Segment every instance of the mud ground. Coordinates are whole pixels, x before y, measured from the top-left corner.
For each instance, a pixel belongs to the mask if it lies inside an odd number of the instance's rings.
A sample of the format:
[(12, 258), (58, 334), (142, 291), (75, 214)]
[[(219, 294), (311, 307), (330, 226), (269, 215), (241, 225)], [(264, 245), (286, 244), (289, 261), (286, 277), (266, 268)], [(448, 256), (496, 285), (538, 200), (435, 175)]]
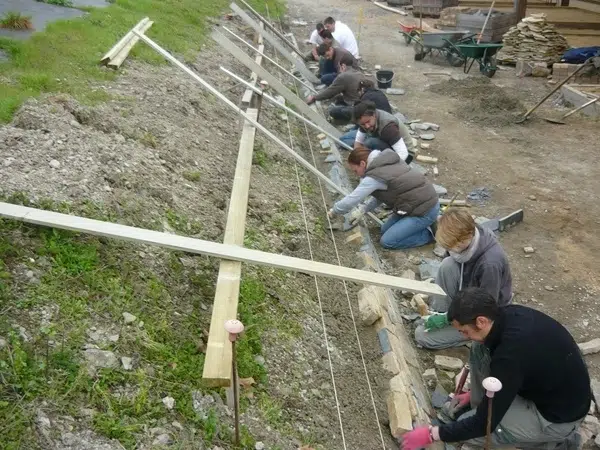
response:
[[(358, 37), (363, 68), (372, 73), (376, 64), (395, 72), (393, 87), (406, 89), (404, 96), (389, 96), (391, 102), (407, 117), (439, 124), (441, 128), (429, 149), (420, 153), (438, 157), (439, 176), (434, 180), (448, 189), (450, 196), (459, 192), (461, 199), (475, 188), (486, 187), (493, 192), (488, 202), (470, 208), (474, 215), (491, 218), (505, 215), (522, 207), (525, 213), (525, 222), (499, 236), (510, 260), (514, 279), (515, 301), (544, 311), (561, 321), (580, 343), (600, 336), (599, 294), (600, 284), (597, 268), (600, 262), (600, 245), (596, 237), (600, 211), (598, 202), (600, 169), (597, 162), (599, 122), (582, 115), (571, 116), (567, 125), (550, 124), (542, 118), (559, 116), (568, 110), (555, 94), (523, 125), (514, 124), (514, 118), (533, 105), (554, 87), (543, 79), (517, 78), (512, 67), (502, 67), (489, 84), (474, 68), (466, 82), (455, 81), (444, 75), (424, 75), (425, 72), (444, 72), (460, 79), (465, 77), (461, 68), (451, 68), (443, 58), (414, 61), (413, 47), (406, 46), (396, 21), (415, 25), (419, 20), (385, 11), (368, 2), (333, 0), (325, 4), (310, 0), (294, 0), (289, 3), (290, 18), (308, 21), (307, 27), (292, 27), (296, 35), (306, 39), (315, 22), (330, 15), (350, 26)], [(406, 260), (409, 254), (433, 258), (432, 246), (408, 252), (379, 251), (399, 275), (405, 268), (418, 269)], [(600, 376), (600, 355), (586, 357), (593, 376)], [(527, 256), (522, 249), (533, 245), (535, 253)], [(425, 19), (430, 25), (436, 22), (431, 19)]]

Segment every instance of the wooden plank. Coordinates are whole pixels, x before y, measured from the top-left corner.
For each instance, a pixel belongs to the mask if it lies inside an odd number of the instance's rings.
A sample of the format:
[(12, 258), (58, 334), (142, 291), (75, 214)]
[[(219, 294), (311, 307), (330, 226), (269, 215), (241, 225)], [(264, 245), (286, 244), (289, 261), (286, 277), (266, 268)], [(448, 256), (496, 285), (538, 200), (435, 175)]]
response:
[[(246, 89), (243, 94), (242, 99), (242, 105), (249, 108), (252, 101), (253, 93), (252, 89)], [(262, 52), (264, 52), (264, 47), (262, 34), (255, 35), (258, 45), (258, 49)], [(255, 72), (251, 72), (250, 82), (252, 86), (256, 86), (258, 76)], [(258, 65), (262, 65), (262, 55), (256, 54), (255, 61)], [(262, 24), (261, 29), (264, 29), (264, 25)]]
[(280, 70), (295, 80), (299, 82), (308, 89), (316, 95), (317, 91), (311, 83), (303, 81), (303, 80), (297, 77), (291, 72), (286, 69), (281, 65), (277, 62), (259, 50), (250, 44), (244, 39), (239, 36), (224, 26), (220, 27), (223, 29), (239, 41), (251, 49), (265, 58), (269, 62), (274, 65)]
[(0, 202), (0, 217), (18, 220), (37, 225), (51, 227), (129, 241), (143, 244), (156, 245), (165, 248), (229, 260), (288, 270), (313, 275), (365, 284), (378, 285), (411, 292), (432, 295), (446, 295), (440, 287), (431, 283), (405, 279), (389, 275), (366, 271), (293, 257), (250, 249), (241, 247), (134, 227), (75, 216)]
[(267, 81), (288, 102), (313, 122), (317, 124), (329, 133), (339, 138), (342, 133), (334, 127), (321, 115), (314, 111), (301, 99), (291, 91), (276, 77), (267, 70), (262, 67), (257, 65), (251, 58), (224, 35), (215, 30), (210, 36), (225, 49), (228, 51), (249, 69), (256, 72), (259, 76)]
[[(307, 80), (315, 84), (321, 81), (297, 58), (293, 55), (279, 42), (277, 38), (264, 29), (262, 33), (265, 40), (269, 43), (287, 59), (298, 68), (298, 69)], [(257, 32), (261, 33), (260, 24), (253, 19), (242, 9), (234, 3), (231, 3), (230, 8), (238, 15)]]
[(290, 47), (290, 49), (300, 56), (302, 59), (303, 55), (299, 51), (298, 47), (294, 45), (281, 33), (265, 18), (260, 14), (249, 4), (243, 0), (238, 0), (246, 7), (260, 20), (262, 25), (265, 25), (272, 31), (285, 43)]
[[(207, 383), (219, 385), (230, 379), (232, 364), (231, 344), (224, 326), (226, 320), (237, 318), (237, 312), (241, 272), (241, 262), (223, 260), (220, 264), (217, 281), (203, 374), (203, 378)], [(246, 219), (254, 143), (256, 129), (250, 122), (245, 121), (240, 142), (224, 237), (224, 244), (243, 245)], [(258, 115), (258, 109), (248, 109), (247, 114), (256, 121)]]
[[(111, 60), (129, 41), (134, 35), (133, 31), (131, 30), (124, 35), (122, 39), (117, 42), (101, 59), (101, 63), (105, 63)], [(141, 27), (149, 21), (149, 17), (146, 17), (136, 24), (133, 29), (141, 29)]]
[[(246, 89), (243, 95), (242, 99), (242, 103), (244, 106), (248, 106), (252, 100), (253, 92), (251, 89)], [(250, 83), (255, 86), (257, 81), (258, 76), (255, 72), (251, 72)], [(258, 65), (262, 65), (262, 54), (257, 54), (254, 62)], [(260, 44), (258, 48), (260, 52), (264, 52), (264, 45)]]
[[(129, 54), (131, 50), (139, 40), (140, 38), (134, 34), (132, 34), (130, 39), (113, 57), (107, 64), (107, 66), (114, 69), (118, 69), (122, 64)], [(153, 25), (154, 21), (148, 21), (139, 28), (140, 33), (144, 33)]]

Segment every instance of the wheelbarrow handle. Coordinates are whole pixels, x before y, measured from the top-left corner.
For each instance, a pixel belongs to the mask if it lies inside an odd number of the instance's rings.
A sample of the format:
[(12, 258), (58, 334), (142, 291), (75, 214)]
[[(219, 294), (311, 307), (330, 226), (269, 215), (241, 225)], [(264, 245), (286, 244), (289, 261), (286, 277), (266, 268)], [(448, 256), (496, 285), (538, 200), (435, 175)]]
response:
[(528, 117), (530, 115), (541, 105), (565, 84), (570, 80), (576, 76), (581, 70), (589, 65), (591, 58), (579, 67), (579, 68), (560, 83), (549, 93), (541, 100), (534, 106), (528, 111), (524, 115), (519, 122), (525, 121)]

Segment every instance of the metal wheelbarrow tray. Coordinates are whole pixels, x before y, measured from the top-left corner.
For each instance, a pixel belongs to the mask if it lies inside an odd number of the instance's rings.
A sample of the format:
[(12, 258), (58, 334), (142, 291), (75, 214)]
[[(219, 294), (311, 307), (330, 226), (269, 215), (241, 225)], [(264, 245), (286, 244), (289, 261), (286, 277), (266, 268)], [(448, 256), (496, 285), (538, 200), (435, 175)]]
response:
[(415, 54), (414, 59), (418, 61), (423, 59), (427, 55), (436, 53), (446, 57), (451, 66), (458, 67), (464, 65), (464, 58), (454, 44), (462, 42), (472, 42), (473, 35), (468, 31), (438, 31), (434, 32), (423, 32), (418, 36), (413, 36)]

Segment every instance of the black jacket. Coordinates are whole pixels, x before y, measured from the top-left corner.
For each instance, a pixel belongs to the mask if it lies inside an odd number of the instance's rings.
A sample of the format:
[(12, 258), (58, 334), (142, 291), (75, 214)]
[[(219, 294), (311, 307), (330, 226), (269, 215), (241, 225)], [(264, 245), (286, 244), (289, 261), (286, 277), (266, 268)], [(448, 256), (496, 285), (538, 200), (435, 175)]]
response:
[(376, 104), (376, 109), (383, 110), (391, 114), (392, 114), (392, 109), (386, 96), (382, 91), (374, 88), (366, 89), (360, 99), (360, 101), (372, 101)]
[[(533, 402), (542, 416), (551, 423), (569, 423), (582, 419), (588, 412), (592, 397), (589, 374), (579, 348), (570, 334), (559, 322), (539, 311), (519, 305), (510, 305), (501, 309), (500, 317), (495, 320), (491, 330), (484, 343), (491, 353), (491, 375), (502, 381), (502, 388), (494, 397), (492, 408), (492, 429), (496, 429), (514, 399), (518, 395)], [(486, 424), (488, 401), (485, 395), (474, 416), (460, 421), (442, 425), (439, 430), (441, 440), (447, 442), (456, 442), (484, 436), (486, 432)]]

